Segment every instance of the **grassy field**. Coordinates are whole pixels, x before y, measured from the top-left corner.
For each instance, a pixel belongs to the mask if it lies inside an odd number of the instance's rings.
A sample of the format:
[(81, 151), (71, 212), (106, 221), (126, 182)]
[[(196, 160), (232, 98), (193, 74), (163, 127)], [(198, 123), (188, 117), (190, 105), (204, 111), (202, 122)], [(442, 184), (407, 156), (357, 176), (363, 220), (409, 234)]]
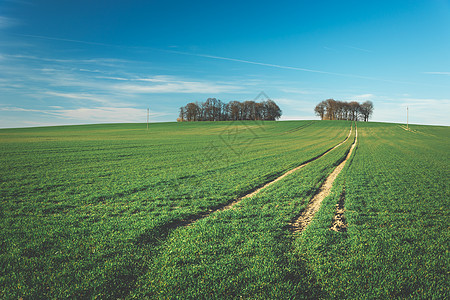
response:
[[(335, 183), (331, 193), (306, 231), (294, 235), (289, 230), (289, 223), (305, 206), (337, 164), (344, 159), (354, 139), (355, 131), (344, 144), (250, 198), (244, 199), (232, 209), (216, 212), (188, 226), (178, 226), (184, 220), (207, 213), (257, 189), (285, 172), (317, 157), (344, 140), (348, 135), (351, 123), (343, 121), (291, 121), (287, 122), (261, 122), (173, 123), (151, 124), (148, 132), (142, 124), (94, 125), (0, 130), (0, 191), (1, 203), (0, 298), (143, 298), (223, 298), (227, 297), (266, 298), (371, 298), (389, 297), (444, 298), (449, 297), (448, 274), (449, 259), (448, 226), (449, 220), (448, 155), (450, 130), (446, 127), (412, 126), (415, 132), (409, 132), (394, 124), (358, 123), (358, 142), (356, 150)], [(335, 205), (344, 195), (347, 232), (329, 231)]]
[[(322, 288), (330, 298), (340, 299), (345, 298), (397, 298), (412, 297), (418, 299), (448, 299), (450, 295), (449, 281), (450, 261), (449, 225), (450, 218), (449, 161), (450, 132), (449, 127), (412, 126), (413, 132), (406, 131), (398, 126), (385, 124), (359, 123), (359, 136), (360, 142), (351, 162), (335, 184), (333, 194), (327, 200), (313, 222), (296, 242), (296, 247), (300, 253), (304, 253)], [(334, 212), (334, 205), (344, 196), (345, 212), (348, 229), (346, 233), (337, 233), (329, 230), (331, 218)]]

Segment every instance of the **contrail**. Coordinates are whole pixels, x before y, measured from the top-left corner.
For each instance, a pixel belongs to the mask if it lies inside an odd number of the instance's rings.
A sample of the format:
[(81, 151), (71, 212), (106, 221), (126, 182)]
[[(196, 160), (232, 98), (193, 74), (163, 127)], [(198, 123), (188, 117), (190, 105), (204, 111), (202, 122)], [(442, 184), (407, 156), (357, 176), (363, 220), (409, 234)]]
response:
[(77, 43), (92, 45), (104, 46), (113, 47), (121, 47), (121, 46), (110, 44), (100, 43), (96, 42), (92, 42), (79, 40), (67, 39), (63, 38), (59, 38), (44, 36), (37, 35), (17, 34), (13, 34), (19, 36), (35, 38), (42, 39), (50, 40), (61, 41)]
[(409, 82), (395, 81), (372, 77), (364, 76), (353, 74), (348, 74), (317, 70), (312, 69), (289, 66), (260, 62), (241, 59), (218, 56), (206, 54), (193, 53), (181, 51), (171, 50), (149, 47), (139, 47), (125, 46), (110, 44), (77, 40), (44, 36), (36, 35), (19, 34), (15, 34), (15, 35), (27, 37), (51, 40), (77, 43), (102, 46), (121, 48), (148, 49), (156, 51), (192, 56), (208, 58), (212, 59), (230, 61), (263, 66), (268, 67), (291, 70), (299, 71), (322, 74), (363, 79), (393, 83), (412, 84), (416, 83)]
[(267, 63), (251, 61), (247, 60), (232, 58), (211, 55), (205, 54), (199, 54), (179, 51), (169, 50), (163, 50), (163, 51), (192, 56), (202, 57), (221, 60), (232, 61), (244, 63), (249, 64), (258, 65), (276, 68), (292, 70), (316, 73), (346, 77), (358, 78), (363, 79), (379, 81), (394, 83), (404, 83), (411, 84), (411, 82), (394, 81), (372, 77), (352, 74), (339, 73), (326, 71), (317, 70), (297, 67), (287, 66)]
[(317, 73), (327, 74), (338, 75), (344, 75), (342, 74), (341, 74), (330, 72), (303, 68), (273, 64), (252, 61), (240, 59), (224, 57), (205, 54), (198, 54), (179, 51), (169, 50), (167, 50), (167, 51), (180, 54), (193, 56), (209, 58), (223, 60), (232, 61), (250, 64), (265, 66), (278, 68), (302, 71)]

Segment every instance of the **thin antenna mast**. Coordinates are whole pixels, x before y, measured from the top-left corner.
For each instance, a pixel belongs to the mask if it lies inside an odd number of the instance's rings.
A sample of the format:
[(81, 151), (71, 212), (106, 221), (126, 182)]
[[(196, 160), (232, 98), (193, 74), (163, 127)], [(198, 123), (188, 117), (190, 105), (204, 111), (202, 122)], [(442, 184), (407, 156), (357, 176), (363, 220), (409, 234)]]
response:
[(147, 129), (148, 131), (149, 121), (149, 106), (147, 109)]
[(407, 130), (409, 130), (409, 114), (408, 105), (407, 108)]

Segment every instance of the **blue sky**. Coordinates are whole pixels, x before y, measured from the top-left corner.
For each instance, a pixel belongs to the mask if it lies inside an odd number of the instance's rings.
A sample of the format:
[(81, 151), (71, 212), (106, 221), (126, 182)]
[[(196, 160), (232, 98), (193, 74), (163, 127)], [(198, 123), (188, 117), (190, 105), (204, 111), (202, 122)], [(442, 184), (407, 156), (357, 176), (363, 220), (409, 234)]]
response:
[(203, 101), (212, 96), (227, 102), (231, 100), (253, 100), (262, 90), (280, 105), (285, 120), (317, 119), (312, 110), (318, 102), (330, 98), (346, 101), (373, 101), (375, 109), (372, 121), (406, 122), (406, 105), (409, 109), (411, 123), (424, 124), (450, 125), (450, 0), (364, 1), (111, 1), (0, 0), (0, 128), (51, 125), (146, 121), (146, 107), (150, 107), (152, 122), (176, 121), (179, 107), (193, 101)]

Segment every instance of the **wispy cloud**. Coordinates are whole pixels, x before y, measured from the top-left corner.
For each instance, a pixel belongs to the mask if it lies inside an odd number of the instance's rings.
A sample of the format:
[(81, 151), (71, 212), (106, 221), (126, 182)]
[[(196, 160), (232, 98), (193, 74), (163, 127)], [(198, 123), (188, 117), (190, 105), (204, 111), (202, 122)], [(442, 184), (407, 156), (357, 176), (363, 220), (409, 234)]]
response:
[(414, 98), (408, 97), (410, 98), (405, 98), (399, 99), (402, 101), (401, 105), (404, 106), (414, 106), (424, 108), (431, 108), (434, 110), (438, 109), (438, 111), (450, 111), (450, 99), (444, 99), (422, 98)]
[[(122, 122), (145, 122), (147, 112), (146, 109), (132, 108), (104, 107), (100, 107), (68, 109), (64, 109), (58, 106), (52, 106), (51, 109), (32, 109), (17, 107), (0, 107), (0, 111), (10, 112), (31, 113), (35, 113), (47, 115), (52, 115), (58, 118), (63, 119), (67, 122), (71, 120), (74, 121), (88, 123), (102, 123), (109, 122), (113, 123)], [(156, 118), (166, 116), (167, 113), (151, 111), (150, 116), (152, 118)]]
[(20, 34), (16, 34), (16, 35), (24, 37), (28, 37), (42, 39), (48, 40), (59, 41), (67, 42), (84, 44), (91, 45), (103, 46), (114, 47), (119, 47), (121, 46), (110, 44), (94, 42), (79, 40), (70, 39), (54, 37), (44, 36), (36, 35)]
[(310, 90), (303, 89), (291, 88), (280, 88), (281, 91), (285, 93), (294, 94), (306, 95), (310, 94), (314, 94), (314, 92)]
[(0, 29), (6, 28), (14, 26), (18, 24), (18, 21), (14, 19), (8, 17), (2, 16), (0, 16)]
[(283, 69), (292, 70), (302, 71), (316, 73), (335, 75), (346, 75), (344, 74), (324, 71), (297, 67), (274, 64), (269, 63), (252, 61), (248, 60), (219, 56), (204, 54), (193, 53), (185, 52), (181, 51), (167, 50), (167, 52), (186, 55), (201, 57), (222, 60), (237, 62), (243, 63), (263, 66)]
[(0, 107), (0, 111), (13, 112), (31, 112), (46, 113), (50, 113), (50, 112), (45, 110), (33, 109), (17, 107), (10, 107), (6, 106), (4, 107)]
[[(60, 63), (65, 63), (84, 64), (105, 65), (109, 66), (114, 63), (127, 63), (131, 61), (127, 60), (112, 58), (103, 58), (81, 59), (67, 59), (51, 58), (40, 56), (27, 55), (19, 54), (4, 54), (4, 56), (14, 59), (30, 60), (47, 62)], [(85, 72), (89, 70), (83, 69)]]
[(153, 78), (143, 78), (131, 79), (134, 81), (141, 81), (141, 84), (118, 84), (113, 87), (120, 91), (128, 93), (186, 93), (211, 94), (235, 92), (242, 89), (240, 86), (232, 84), (222, 84), (205, 81), (196, 81), (184, 80), (166, 76), (156, 76)]
[(373, 51), (366, 49), (358, 47), (350, 46), (347, 45), (346, 47), (352, 49), (364, 52), (372, 53)]
[(450, 72), (424, 72), (422, 73), (426, 74), (441, 75), (450, 75)]
[(376, 96), (374, 94), (368, 93), (366, 94), (355, 95), (351, 97), (350, 96), (351, 100), (360, 101), (373, 100)]
[[(82, 108), (66, 110), (55, 110), (54, 114), (62, 118), (68, 118), (81, 121), (97, 123), (98, 122), (144, 122), (146, 118), (146, 109), (130, 108), (104, 107), (95, 107), (93, 108)], [(164, 116), (166, 115), (165, 113), (151, 112), (150, 117), (153, 118)]]
[[(412, 82), (396, 81), (387, 79), (361, 75), (328, 71), (292, 66), (262, 62), (243, 59), (206, 54), (188, 52), (175, 50), (150, 47), (135, 47), (120, 45), (101, 43), (79, 40), (45, 36), (35, 35), (25, 35), (21, 34), (21, 36), (35, 38), (67, 42), (108, 47), (123, 48), (145, 51), (149, 51), (147, 50), (191, 56), (207, 58), (211, 59), (229, 61), (275, 68), (288, 70), (292, 70), (313, 73), (336, 76), (354, 78), (393, 83), (412, 84), (417, 84)], [(350, 46), (346, 46), (359, 51), (371, 52), (371, 50)]]
[[(146, 122), (146, 106), (154, 107), (151, 111), (151, 120), (174, 120), (177, 113), (177, 109), (170, 108), (170, 103), (184, 97), (183, 94), (188, 94), (195, 98), (202, 94), (213, 95), (237, 92), (245, 90), (245, 84), (239, 80), (225, 81), (215, 81), (204, 79), (175, 76), (148, 74), (130, 71), (134, 65), (130, 66), (128, 61), (103, 58), (86, 60), (51, 58), (29, 55), (15, 54), (6, 56), (0, 63), (0, 92), (3, 96), (0, 106), (0, 127), (19, 127), (31, 125), (37, 125), (127, 122)], [(110, 62), (114, 67), (105, 66), (105, 62)], [(14, 118), (22, 120), (19, 123)], [(17, 103), (27, 103), (22, 105)]]
[(377, 96), (377, 101), (375, 103), (374, 115), (373, 120), (383, 122), (402, 122), (406, 123), (407, 117), (407, 112), (406, 107), (409, 107), (409, 122), (413, 124), (441, 125), (448, 126), (450, 125), (448, 120), (445, 116), (445, 112), (450, 111), (450, 99), (440, 98), (424, 98), (404, 97), (393, 99), (390, 97), (385, 96), (383, 97)]
[(78, 93), (68, 93), (60, 92), (48, 91), (44, 93), (51, 96), (58, 97), (67, 98), (77, 100), (87, 100), (92, 102), (96, 102), (102, 104), (111, 104), (111, 100), (109, 99), (104, 98), (100, 97), (99, 96), (94, 94)]
[(168, 50), (164, 51), (174, 53), (180, 54), (199, 57), (209, 58), (219, 60), (231, 61), (236, 62), (242, 63), (262, 66), (281, 69), (300, 71), (306, 72), (345, 77), (363, 79), (374, 81), (393, 83), (410, 84), (416, 84), (412, 82), (398, 81), (361, 75), (356, 74), (342, 73), (327, 71), (305, 68), (275, 64), (254, 61), (234, 58), (219, 56), (204, 54), (192, 53), (180, 51)]
[[(14, 67), (4, 70), (9, 73), (6, 77), (26, 80), (31, 86), (34, 81), (42, 90), (43, 82), (47, 87), (46, 95), (61, 97), (77, 100), (90, 100), (104, 104), (112, 102), (110, 98), (142, 94), (167, 93), (206, 94), (229, 93), (243, 90), (242, 83), (236, 82), (216, 82), (207, 80), (187, 79), (174, 76), (160, 75), (147, 75), (117, 72), (118, 67), (113, 68), (105, 67), (105, 63), (118, 64), (126, 64), (130, 62), (124, 60), (104, 58), (81, 60), (39, 57), (30, 55), (13, 54), (5, 56), (11, 60), (10, 66), (15, 63)], [(66, 91), (69, 87), (83, 91), (74, 93)], [(31, 70), (26, 60), (36, 61)]]

